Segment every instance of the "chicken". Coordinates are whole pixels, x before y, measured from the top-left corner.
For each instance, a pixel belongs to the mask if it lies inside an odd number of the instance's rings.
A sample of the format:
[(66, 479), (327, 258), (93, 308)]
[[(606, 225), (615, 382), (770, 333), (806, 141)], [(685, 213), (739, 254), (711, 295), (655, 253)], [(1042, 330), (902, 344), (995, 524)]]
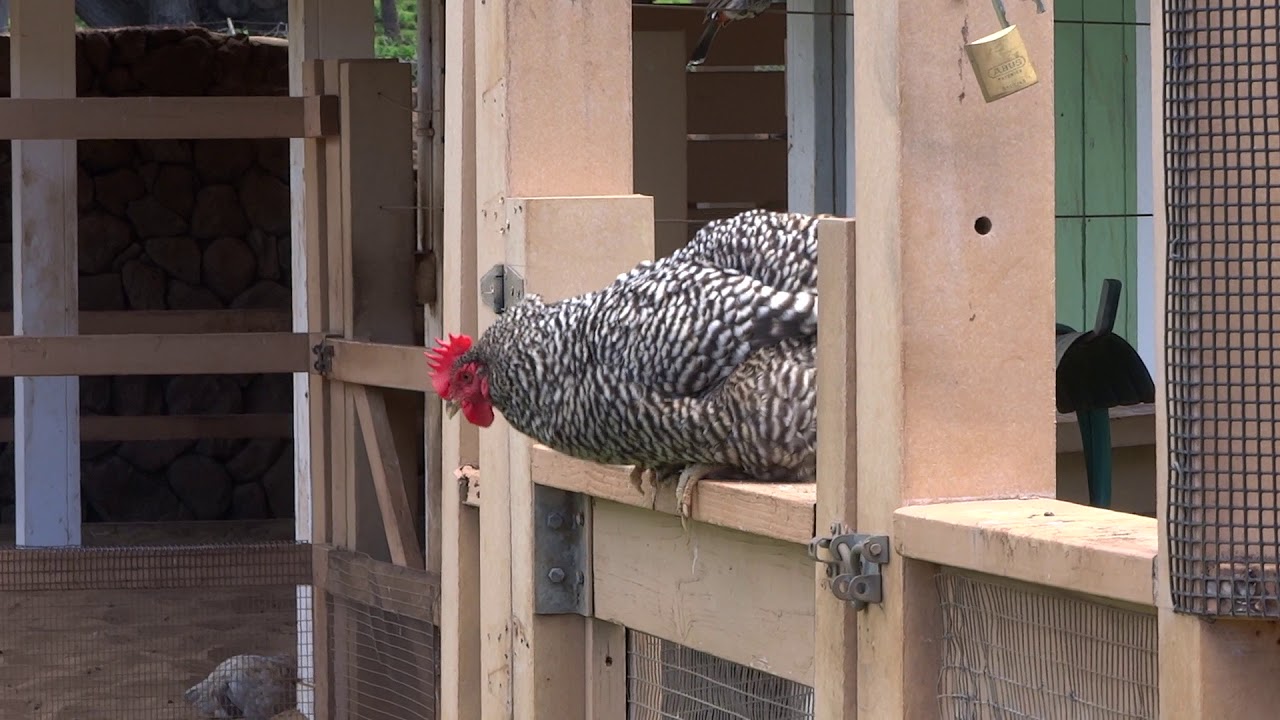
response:
[(730, 22), (739, 20), (750, 19), (764, 12), (771, 4), (772, 0), (711, 0), (707, 5), (705, 26), (687, 64), (691, 66), (702, 64), (706, 59), (713, 40), (719, 30)]
[(427, 353), (433, 386), (452, 417), (460, 408), (467, 420), (483, 428), (492, 423), (496, 408), (514, 429), (564, 454), (605, 464), (634, 465), (664, 479), (678, 472), (677, 496), (682, 517), (689, 516), (693, 485), (714, 472), (763, 481), (812, 481), (815, 473), (816, 397), (814, 358), (817, 327), (816, 264), (816, 218), (794, 214), (753, 211), (706, 225), (686, 247), (661, 260), (642, 262), (605, 288), (549, 304), (533, 294), (501, 314), (476, 342), (466, 335), (451, 335)]
[(270, 720), (278, 714), (296, 707), (296, 662), (287, 655), (262, 656), (258, 655), (237, 655), (223, 661), (204, 680), (188, 689), (183, 698), (204, 718), (219, 719), (242, 718), (246, 720)]

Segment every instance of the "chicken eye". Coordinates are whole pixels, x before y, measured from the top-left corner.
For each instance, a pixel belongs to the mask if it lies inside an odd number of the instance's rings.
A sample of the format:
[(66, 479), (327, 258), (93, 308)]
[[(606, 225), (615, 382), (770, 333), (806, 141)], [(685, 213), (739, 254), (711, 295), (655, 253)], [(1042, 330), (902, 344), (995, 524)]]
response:
[(473, 380), (470, 372), (464, 372), (463, 372), (458, 375), (458, 380), (463, 383), (469, 383)]

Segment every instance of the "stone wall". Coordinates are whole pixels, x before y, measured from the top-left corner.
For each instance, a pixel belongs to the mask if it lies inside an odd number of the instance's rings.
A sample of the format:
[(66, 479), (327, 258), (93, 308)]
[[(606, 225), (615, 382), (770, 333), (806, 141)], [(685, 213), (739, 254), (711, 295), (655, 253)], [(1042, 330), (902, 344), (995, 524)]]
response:
[[(211, 141), (83, 141), (79, 143), (79, 250), (81, 310), (185, 310), (290, 307), (290, 217), (288, 140)], [(291, 518), (294, 498), (291, 441), (285, 438), (87, 443), (82, 448), (85, 521), (133, 521)], [(280, 44), (216, 35), (203, 30), (166, 28), (84, 32), (77, 36), (77, 78), (80, 96), (287, 95), (287, 48)], [(291, 412), (291, 382), (288, 375), (96, 377), (81, 380), (81, 410), (84, 415), (169, 415)], [(0, 310), (12, 306), (11, 175), (9, 142), (0, 145)], [(0, 523), (13, 520), (13, 447), (5, 444), (0, 452)], [(0, 38), (0, 95), (8, 96), (8, 37)], [(12, 382), (0, 383), (0, 414), (12, 416)]]

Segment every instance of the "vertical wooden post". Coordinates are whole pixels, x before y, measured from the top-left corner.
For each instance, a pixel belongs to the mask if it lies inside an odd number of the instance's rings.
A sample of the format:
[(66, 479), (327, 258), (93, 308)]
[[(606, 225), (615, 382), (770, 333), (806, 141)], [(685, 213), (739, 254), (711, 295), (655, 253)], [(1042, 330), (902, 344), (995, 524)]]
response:
[[(338, 201), (339, 145), (335, 138), (290, 141), (291, 163), (293, 328), (295, 332), (323, 333), (338, 329), (332, 300), (336, 289), (330, 282), (330, 273), (340, 269), (331, 266), (330, 241), (339, 231), (341, 205)], [(346, 450), (333, 434), (335, 411), (342, 409), (331, 385), (315, 374), (294, 374), (294, 438), (296, 539), (319, 544), (345, 540), (345, 530), (333, 525), (341, 513), (333, 513), (334, 491), (346, 463), (334, 463), (333, 452)], [(289, 0), (290, 94), (337, 93), (337, 77), (315, 61), (327, 58), (372, 56), (373, 30), (368, 4), (359, 0)], [(329, 649), (330, 622), (323, 585), (326, 573), (317, 573), (318, 587), (298, 588), (299, 640), (299, 708), (313, 720), (334, 717), (332, 690), (335, 671)]]
[[(851, 522), (857, 517), (856, 488), (857, 442), (856, 403), (857, 396), (855, 338), (856, 325), (854, 295), (855, 259), (855, 221), (832, 218), (819, 221), (818, 250), (821, 259), (818, 292), (820, 298), (831, 298), (819, 305), (820, 321), (817, 362), (818, 384), (818, 462), (816, 530), (820, 535), (830, 532), (832, 525), (841, 525), (841, 532), (856, 531)], [(817, 567), (815, 610), (815, 720), (841, 720), (856, 717), (857, 686), (847, 680), (857, 660), (856, 614), (849, 604), (833, 596), (824, 566)]]
[[(1002, 100), (985, 104), (962, 54), (965, 28), (977, 33), (976, 17), (997, 26), (987, 0), (965, 0), (937, 6), (923, 19), (902, 3), (861, 0), (855, 7), (858, 229), (856, 247), (857, 521), (850, 524), (861, 532), (890, 532), (894, 510), (910, 503), (966, 497), (1052, 496), (1055, 485), (1054, 368), (1050, 330), (1054, 321), (1054, 118), (1052, 13), (1036, 14), (1032, 3), (1009, 5), (1009, 20), (1018, 24), (1040, 79), (1039, 84)], [(936, 718), (940, 612), (932, 577), (937, 568), (894, 555), (883, 569), (884, 601), (858, 614), (858, 718)]]
[[(15, 335), (56, 336), (78, 334), (77, 150), (75, 140), (13, 141), (12, 148), (13, 298)], [(81, 544), (79, 377), (15, 378), (16, 544), (53, 547)], [(12, 5), (11, 79), (13, 98), (63, 98), (76, 96), (76, 50), (74, 34), (74, 4), (72, 0), (15, 0)]]
[[(627, 194), (633, 184), (631, 90), (631, 6), (624, 2), (548, 3), (538, 0), (493, 0), (475, 6), (478, 236), (477, 271), (483, 273), (496, 264), (508, 262), (527, 271), (528, 288), (562, 294), (579, 288), (547, 287), (557, 278), (533, 271), (534, 261), (563, 263), (569, 250), (587, 246), (588, 238), (598, 248), (603, 237), (567, 238), (558, 249), (554, 237), (514, 231), (515, 213), (528, 210), (511, 205), (514, 197)], [(481, 609), (481, 716), (488, 718), (585, 718), (587, 644), (583, 618), (572, 616), (545, 616), (532, 614), (530, 565), (522, 556), (532, 543), (531, 506), (526, 502), (532, 495), (532, 480), (528, 473), (527, 442), (513, 440), (509, 427), (500, 416), (480, 437), (480, 467), (488, 481), (480, 503)], [(493, 321), (492, 311), (481, 306), (478, 317), (481, 328)], [(583, 278), (598, 271), (578, 259)], [(513, 249), (521, 253), (517, 259), (506, 256)], [(536, 228), (526, 215), (523, 226)], [(563, 662), (576, 657), (577, 665)]]
[[(443, 331), (477, 335), (478, 276), (476, 264), (476, 164), (475, 3), (451, 2), (445, 6), (445, 58), (444, 229), (439, 249), (442, 271), (439, 278)], [(465, 495), (453, 473), (462, 463), (479, 464), (479, 429), (457, 416), (441, 421), (441, 530), (442, 574), (440, 648), (440, 718), (480, 718), (481, 675), (480, 670), (480, 537), (479, 510), (462, 504)]]

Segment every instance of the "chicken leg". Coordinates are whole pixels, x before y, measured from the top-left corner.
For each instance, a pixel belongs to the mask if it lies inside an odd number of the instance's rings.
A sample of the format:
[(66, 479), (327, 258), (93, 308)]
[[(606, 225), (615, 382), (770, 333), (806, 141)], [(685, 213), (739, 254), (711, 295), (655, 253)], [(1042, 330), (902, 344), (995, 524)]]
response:
[(725, 470), (724, 466), (705, 464), (693, 464), (685, 467), (680, 473), (676, 491), (676, 496), (682, 528), (687, 531), (687, 520), (691, 516), (692, 502), (692, 495), (694, 487), (699, 481), (715, 473)]

